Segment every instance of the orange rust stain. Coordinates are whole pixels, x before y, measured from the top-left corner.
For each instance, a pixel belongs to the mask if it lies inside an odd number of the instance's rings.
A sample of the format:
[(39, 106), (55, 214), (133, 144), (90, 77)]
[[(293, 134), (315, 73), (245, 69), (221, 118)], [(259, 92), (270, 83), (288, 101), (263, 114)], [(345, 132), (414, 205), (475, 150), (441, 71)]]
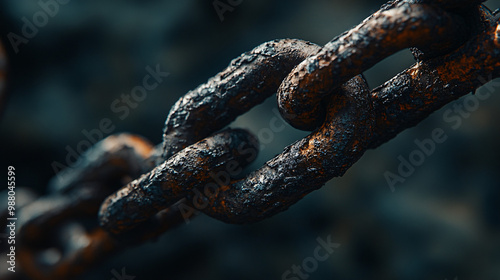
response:
[(355, 147), (359, 147), (360, 143), (361, 142), (357, 139), (354, 139), (352, 142), (352, 147), (354, 148)]
[(399, 104), (400, 110), (403, 111), (408, 111), (413, 109), (413, 108), (412, 104)]
[(469, 74), (476, 70), (477, 64), (478, 66), (478, 62), (475, 57), (470, 57), (463, 55), (460, 58), (452, 62), (448, 62), (437, 66), (436, 70), (439, 76), (444, 83), (448, 83), (454, 80), (465, 81), (469, 80), (470, 76)]
[(129, 164), (122, 159), (118, 158), (110, 158), (109, 160), (109, 164), (113, 166), (120, 166), (125, 167), (125, 168), (129, 166)]
[(154, 147), (148, 142), (143, 139), (143, 138), (133, 135), (132, 134), (129, 138), (138, 153), (145, 158), (152, 152)]
[(231, 182), (229, 185), (220, 186), (220, 184), (219, 186), (220, 188), (219, 187), (219, 192), (224, 192), (229, 190), (232, 184)]
[(500, 24), (498, 24), (495, 31), (495, 43), (497, 46), (500, 45)]

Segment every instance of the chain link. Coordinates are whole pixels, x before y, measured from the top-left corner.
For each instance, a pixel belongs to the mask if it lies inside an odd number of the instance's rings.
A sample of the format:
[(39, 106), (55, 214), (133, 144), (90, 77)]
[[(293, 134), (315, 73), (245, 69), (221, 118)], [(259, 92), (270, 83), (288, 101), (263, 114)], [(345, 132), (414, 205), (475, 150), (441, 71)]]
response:
[(370, 68), (378, 62), (400, 50), (411, 47), (416, 47), (424, 53), (435, 55), (446, 53), (463, 43), (470, 33), (464, 19), (456, 14), (444, 11), (438, 7), (422, 4), (412, 4), (405, 2), (394, 2), (387, 5), (364, 21), (358, 26), (335, 38), (324, 46), (319, 53), (304, 60), (285, 78), (278, 91), (278, 101), (280, 110), (290, 124), (296, 128), (311, 131), (318, 127), (323, 121), (325, 113), (325, 106), (320, 106), (322, 99), (352, 77)]
[[(233, 60), (228, 68), (184, 96), (173, 106), (166, 121), (162, 144), (155, 147), (143, 138), (127, 134), (113, 135), (103, 140), (82, 156), (80, 165), (57, 176), (50, 184), (50, 194), (22, 207), (18, 232), (21, 246), (19, 260), (24, 273), (34, 279), (69, 279), (82, 273), (86, 268), (122, 248), (152, 239), (194, 215), (189, 209), (197, 209), (212, 217), (228, 223), (251, 223), (267, 218), (285, 210), (311, 192), (322, 187), (330, 179), (343, 175), (366, 151), (388, 141), (405, 129), (415, 125), (446, 104), (474, 90), (500, 75), (500, 31), (498, 15), (494, 15), (477, 0), (419, 0), (413, 1), (391, 1), (356, 27), (335, 38), (323, 47), (305, 41), (288, 39), (267, 42)], [(239, 129), (219, 130), (276, 92), (282, 117), (296, 128), (313, 131), (310, 135), (285, 148), (283, 152), (267, 162), (259, 169), (241, 179), (241, 169), (257, 158), (258, 142), (249, 132)], [(383, 59), (404, 48), (411, 48), (418, 62), (371, 92), (361, 73)], [(60, 253), (56, 259), (40, 258), (50, 249)]]

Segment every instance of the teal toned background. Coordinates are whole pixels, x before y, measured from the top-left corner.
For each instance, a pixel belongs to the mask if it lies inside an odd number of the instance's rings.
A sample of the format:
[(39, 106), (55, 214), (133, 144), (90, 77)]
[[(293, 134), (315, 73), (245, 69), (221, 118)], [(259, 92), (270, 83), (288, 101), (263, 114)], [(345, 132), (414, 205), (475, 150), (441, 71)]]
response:
[[(309, 276), (313, 279), (500, 279), (500, 146), (499, 120), (500, 93), (498, 88), (455, 131), (442, 115), (454, 105), (447, 106), (413, 128), (375, 150), (368, 151), (344, 176), (333, 180), (283, 213), (259, 223), (241, 226), (225, 224), (204, 216), (165, 234), (159, 240), (127, 250), (91, 270), (82, 279), (112, 279), (111, 270), (125, 267), (128, 274), (135, 275), (137, 279), (281, 279), (284, 272), (312, 255), (318, 237), (325, 238), (329, 235), (340, 247)], [(85, 137), (81, 131), (96, 129), (102, 118), (110, 118), (116, 126), (115, 132), (129, 132), (142, 135), (156, 143), (161, 142), (162, 128), (169, 109), (179, 97), (225, 68), (232, 59), (266, 41), (281, 38), (298, 38), (322, 44), (355, 25), (377, 10), (384, 1), (338, 0), (285, 1), (245, 0), (220, 20), (211, 1), (108, 0), (69, 1), (44, 28), (15, 54), (7, 39), (8, 32), (21, 33), (22, 17), (30, 18), (39, 8), (35, 1), (18, 0), (0, 2), (0, 37), (8, 52), (10, 61), (9, 102), (0, 124), (0, 166), (14, 165), (17, 170), (17, 185), (30, 187), (44, 194), (48, 180), (55, 175), (50, 163), (56, 161), (64, 163), (66, 145), (74, 148)], [(448, 137), (403, 184), (397, 184), (393, 193), (384, 177), (386, 171), (397, 172), (399, 154), (406, 158), (416, 147), (414, 140), (428, 138), (436, 127), (443, 129)], [(123, 120), (110, 110), (110, 103), (142, 82), (146, 66), (158, 64), (171, 75)], [(387, 59), (365, 73), (372, 89), (414, 63), (410, 51), (403, 51)], [(276, 103), (274, 96), (234, 122), (231, 127), (247, 128), (255, 133), (269, 126)], [(286, 131), (275, 133), (251, 168), (256, 168), (293, 142), (307, 134), (287, 126)], [(493, 9), (500, 7), (500, 0), (489, 1), (485, 4)]]

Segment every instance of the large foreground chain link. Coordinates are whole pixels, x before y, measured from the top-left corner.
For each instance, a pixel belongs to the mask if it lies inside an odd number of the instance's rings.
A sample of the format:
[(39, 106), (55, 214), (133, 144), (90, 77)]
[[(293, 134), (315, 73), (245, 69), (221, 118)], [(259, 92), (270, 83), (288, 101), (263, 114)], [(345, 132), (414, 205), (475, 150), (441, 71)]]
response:
[[(228, 68), (184, 96), (171, 109), (166, 122), (162, 144), (155, 147), (142, 137), (126, 134), (113, 135), (103, 140), (82, 157), (80, 166), (60, 174), (50, 183), (50, 194), (24, 206), (19, 217), (20, 263), (23, 271), (33, 279), (66, 279), (82, 273), (90, 265), (118, 250), (156, 237), (194, 215), (195, 209), (227, 223), (247, 223), (259, 221), (283, 211), (334, 177), (342, 176), (368, 149), (375, 148), (391, 139), (403, 130), (413, 126), (444, 105), (476, 89), (490, 80), (500, 76), (500, 28), (498, 15), (492, 13), (477, 0), (422, 0), (418, 1), (391, 1), (355, 28), (335, 38), (323, 47), (299, 40), (286, 39), (267, 42), (233, 60)], [(280, 113), (295, 128), (313, 131), (310, 135), (287, 147), (284, 151), (244, 178), (239, 178), (243, 168), (257, 158), (258, 144), (255, 138), (245, 130), (231, 129), (220, 131), (235, 119), (277, 92)], [(362, 73), (383, 59), (404, 48), (411, 48), (418, 62), (381, 86), (370, 91)], [(59, 252), (58, 258), (40, 258), (50, 250)]]

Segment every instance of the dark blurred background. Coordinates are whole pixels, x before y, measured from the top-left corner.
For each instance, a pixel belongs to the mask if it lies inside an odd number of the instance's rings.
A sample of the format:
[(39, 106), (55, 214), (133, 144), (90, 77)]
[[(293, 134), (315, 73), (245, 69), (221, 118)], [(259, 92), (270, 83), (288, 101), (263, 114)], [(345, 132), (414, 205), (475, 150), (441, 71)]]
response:
[[(313, 254), (318, 239), (331, 235), (333, 241), (342, 245), (307, 279), (500, 279), (500, 177), (499, 173), (500, 135), (498, 126), (500, 98), (497, 88), (456, 130), (442, 118), (450, 104), (413, 128), (375, 150), (370, 151), (341, 178), (335, 179), (285, 212), (260, 223), (242, 226), (228, 225), (204, 216), (167, 233), (157, 241), (127, 250), (101, 264), (86, 275), (83, 279), (113, 279), (111, 270), (123, 268), (138, 279), (281, 279), (284, 272)], [(73, 148), (85, 137), (81, 131), (98, 128), (100, 119), (109, 118), (116, 127), (114, 131), (141, 134), (155, 143), (161, 142), (162, 127), (170, 108), (179, 97), (225, 68), (232, 59), (266, 41), (279, 38), (299, 38), (323, 45), (335, 36), (357, 24), (379, 8), (386, 1), (348, 0), (285, 1), (245, 0), (232, 11), (224, 12), (222, 22), (211, 1), (191, 0), (177, 1), (155, 0), (107, 0), (68, 1), (44, 27), (15, 53), (7, 38), (9, 31), (21, 35), (22, 17), (31, 18), (40, 8), (36, 0), (1, 1), (0, 8), (0, 35), (9, 56), (9, 100), (1, 122), (1, 167), (12, 165), (17, 169), (17, 185), (30, 187), (44, 194), (47, 183), (55, 174), (51, 165), (55, 160), (64, 164), (67, 145)], [(386, 171), (397, 173), (399, 154), (406, 158), (416, 147), (414, 140), (429, 138), (434, 128), (442, 128), (448, 136), (413, 174), (392, 191), (384, 177)], [(170, 75), (122, 121), (109, 105), (143, 81), (147, 67), (158, 65)], [(372, 89), (414, 63), (410, 51), (403, 51), (387, 59), (365, 73)], [(272, 98), (235, 121), (231, 126), (246, 128), (256, 133), (268, 126), (277, 102)], [(288, 127), (285, 131), (274, 134), (272, 140), (265, 144), (253, 168), (257, 167), (306, 134)], [(500, 7), (500, 0), (489, 1), (485, 4), (493, 9)]]

